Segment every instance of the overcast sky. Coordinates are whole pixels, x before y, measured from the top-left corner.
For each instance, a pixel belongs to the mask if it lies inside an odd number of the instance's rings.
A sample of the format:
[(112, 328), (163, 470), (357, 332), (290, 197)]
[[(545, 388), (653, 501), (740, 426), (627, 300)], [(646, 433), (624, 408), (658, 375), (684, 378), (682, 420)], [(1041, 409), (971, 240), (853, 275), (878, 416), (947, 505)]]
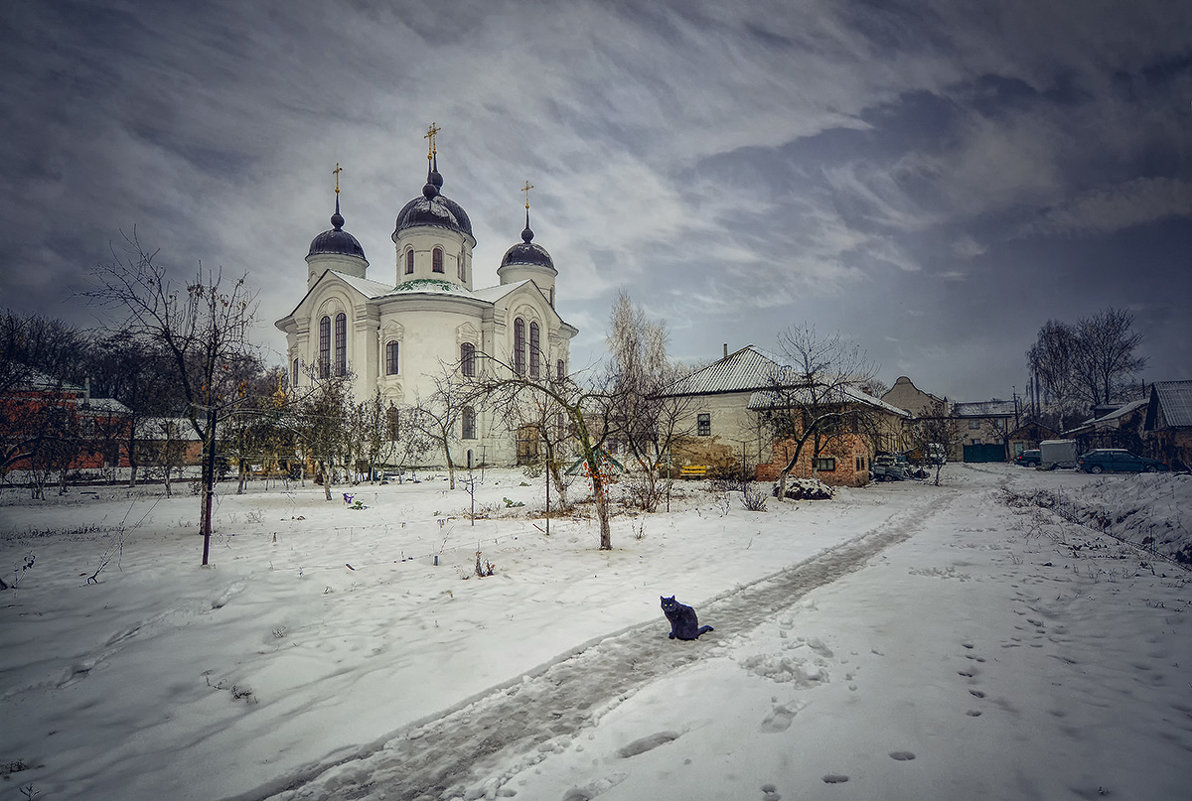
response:
[(474, 222), (476, 287), (495, 284), (498, 261), (523, 228), (522, 183), (531, 181), (531, 226), (558, 266), (558, 308), (581, 332), (571, 345), (575, 366), (601, 358), (611, 301), (620, 287), (669, 328), (672, 356), (702, 362), (749, 343), (775, 349), (779, 330), (801, 323), (850, 336), (866, 349), (886, 383), (908, 374), (920, 388), (961, 401), (1006, 397), (1026, 386), (1025, 352), (1048, 317), (1072, 322), (1110, 305), (1131, 310), (1151, 361), (1146, 379), (1192, 378), (1192, 2), (802, 0), (798, 2), (326, 2), (6, 2), (0, 12), (3, 127), (0, 131), (0, 204), (7, 240), (0, 256), (1, 305), (94, 326), (101, 320), (77, 295), (123, 231), (132, 231), (183, 279), (201, 263), (247, 279), (260, 297), (257, 341), (281, 363), (285, 337), (271, 325), (302, 299), (310, 239), (330, 226), (337, 161), (345, 226), (365, 247), (371, 279), (393, 283), (395, 214), (425, 183), (426, 127), (436, 121), (444, 194), (461, 204)]

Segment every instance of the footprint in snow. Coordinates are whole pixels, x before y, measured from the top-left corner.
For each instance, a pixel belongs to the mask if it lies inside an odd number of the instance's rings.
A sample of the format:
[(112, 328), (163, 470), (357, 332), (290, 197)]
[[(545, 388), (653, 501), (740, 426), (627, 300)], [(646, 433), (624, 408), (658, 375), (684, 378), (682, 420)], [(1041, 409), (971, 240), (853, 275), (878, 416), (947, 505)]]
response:
[(783, 705), (778, 705), (766, 717), (759, 726), (759, 731), (766, 733), (777, 733), (789, 729), (800, 707), (791, 708)]
[(822, 777), (822, 782), (830, 784), (843, 783), (848, 781), (849, 779), (848, 775), (836, 774), (828, 774)]
[(777, 791), (775, 785), (771, 784), (766, 784), (761, 787), (763, 794), (763, 801), (781, 801), (781, 796)]
[(636, 740), (618, 750), (617, 756), (621, 758), (629, 758), (651, 750), (657, 747), (678, 739), (679, 733), (672, 731), (662, 731)]
[(889, 753), (889, 757), (897, 761), (909, 761), (913, 760), (917, 757), (913, 752), (905, 751), (894, 751)]

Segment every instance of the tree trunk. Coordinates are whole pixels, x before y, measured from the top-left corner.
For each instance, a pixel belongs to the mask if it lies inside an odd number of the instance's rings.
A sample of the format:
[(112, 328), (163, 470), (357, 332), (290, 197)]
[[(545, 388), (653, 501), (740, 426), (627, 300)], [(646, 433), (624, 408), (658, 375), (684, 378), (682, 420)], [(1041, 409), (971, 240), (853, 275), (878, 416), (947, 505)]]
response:
[(599, 461), (596, 457), (595, 451), (588, 449), (585, 456), (593, 487), (593, 495), (600, 527), (600, 550), (611, 550), (611, 534), (606, 489), (604, 479)]
[(204, 442), (201, 501), (201, 531), (203, 538), (202, 566), (209, 565), (210, 540), (212, 531), (212, 513), (215, 477), (216, 457), (216, 429), (217, 415), (209, 397), (208, 402), (206, 435)]

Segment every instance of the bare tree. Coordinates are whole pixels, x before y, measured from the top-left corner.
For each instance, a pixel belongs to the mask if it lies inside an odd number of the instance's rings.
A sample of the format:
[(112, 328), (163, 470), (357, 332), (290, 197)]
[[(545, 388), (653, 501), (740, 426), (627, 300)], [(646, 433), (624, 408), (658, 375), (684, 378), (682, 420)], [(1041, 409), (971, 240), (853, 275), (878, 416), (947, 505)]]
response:
[(487, 354), (480, 361), (481, 367), (476, 376), (464, 378), (462, 399), (470, 405), (477, 406), (483, 404), (510, 419), (533, 420), (537, 410), (551, 410), (563, 414), (592, 484), (594, 501), (600, 528), (600, 550), (611, 550), (610, 510), (605, 472), (608, 468), (602, 449), (610, 431), (605, 422), (609, 416), (612, 393), (598, 386), (583, 387), (570, 375), (561, 377), (548, 370), (539, 370), (537, 375), (518, 371), (513, 365)]
[(77, 446), (78, 437), (70, 433), (72, 418), (66, 407), (66, 383), (77, 378), (80, 382), (86, 377), (81, 366), (87, 351), (86, 341), (77, 330), (59, 321), (37, 315), (21, 316), (7, 310), (0, 320), (0, 396), (4, 399), (0, 406), (0, 476), (5, 476), (10, 469), (24, 465), (34, 470), (34, 485), (44, 486), (48, 476), (47, 465), (60, 463), (65, 437)]
[(1131, 379), (1147, 365), (1147, 358), (1134, 355), (1142, 340), (1142, 335), (1132, 331), (1133, 315), (1122, 309), (1107, 308), (1091, 316), (1080, 320), (1076, 327), (1079, 345), (1075, 368), (1075, 379), (1085, 399), (1092, 406), (1111, 402)]
[(912, 422), (910, 430), (913, 446), (921, 454), (924, 461), (934, 467), (934, 485), (939, 486), (941, 472), (947, 456), (959, 442), (956, 426), (956, 420), (948, 416), (946, 404), (942, 402), (936, 402), (929, 408), (922, 411), (919, 417)]
[(1050, 398), (1059, 427), (1066, 428), (1095, 406), (1112, 402), (1119, 397), (1134, 376), (1146, 366), (1147, 358), (1135, 354), (1142, 341), (1142, 336), (1132, 330), (1133, 316), (1126, 310), (1107, 308), (1072, 325), (1050, 319), (1040, 330), (1036, 341), (1027, 352), (1028, 364), (1042, 388)]
[(1050, 406), (1058, 420), (1058, 427), (1065, 428), (1072, 419), (1079, 404), (1076, 391), (1075, 369), (1080, 347), (1078, 332), (1074, 327), (1062, 321), (1048, 320), (1040, 330), (1036, 341), (1027, 352), (1028, 364), (1043, 390), (1050, 399)]
[(657, 466), (677, 440), (690, 433), (689, 409), (691, 405), (691, 396), (667, 394), (665, 390), (681, 378), (680, 369), (669, 360), (666, 353), (667, 332), (663, 326), (649, 320), (643, 310), (633, 304), (628, 294), (622, 290), (614, 304), (607, 341), (610, 353), (611, 387), (608, 426), (615, 437), (622, 442), (626, 453), (635, 464), (643, 483), (639, 502), (648, 512), (656, 509), (662, 494), (657, 478)]
[(185, 399), (179, 396), (177, 381), (173, 380), (173, 360), (156, 341), (129, 331), (116, 331), (98, 340), (92, 349), (91, 369), (92, 389), (97, 396), (115, 398), (127, 408), (122, 418), (120, 432), (123, 446), (129, 461), (129, 487), (136, 486), (142, 450), (139, 446), (146, 425), (153, 425), (156, 419), (165, 415), (175, 415), (185, 408)]
[(166, 268), (156, 262), (157, 251), (147, 252), (134, 234), (125, 238), (126, 247), (122, 254), (114, 249), (112, 262), (98, 266), (93, 273), (98, 287), (85, 295), (99, 303), (123, 308), (129, 314), (123, 326), (135, 336), (143, 336), (159, 344), (171, 358), (173, 378), (186, 404), (186, 415), (202, 443), (200, 528), (203, 539), (202, 565), (209, 563), (214, 491), (217, 474), (216, 448), (218, 426), (244, 402), (227, 376), (234, 375), (234, 364), (252, 351), (247, 337), (253, 320), (255, 305), (244, 276), (228, 285), (223, 280), (222, 271), (204, 271), (200, 264), (193, 279), (180, 288), (171, 282)]
[(309, 365), (304, 369), (306, 391), (301, 395), (290, 399), (288, 426), (308, 457), (313, 462), (324, 487), (326, 501), (332, 500), (331, 489), (337, 464), (341, 464), (348, 449), (351, 410), (351, 375), (336, 375), (318, 370), (318, 365)]
[(795, 449), (780, 472), (778, 499), (784, 500), (788, 476), (797, 465), (805, 448), (810, 444), (814, 473), (816, 460), (830, 442), (845, 434), (869, 429), (869, 408), (857, 395), (861, 386), (873, 378), (874, 368), (860, 349), (839, 335), (821, 336), (810, 326), (788, 328), (779, 337), (782, 354), (789, 364), (778, 365), (769, 378), (764, 412), (778, 437), (788, 437), (794, 441)]
[(419, 436), (433, 442), (441, 453), (449, 474), (449, 488), (455, 490), (455, 466), (451, 451), (452, 442), (460, 435), (455, 432), (461, 425), (465, 407), (469, 405), (463, 398), (464, 392), (462, 385), (458, 383), (451, 367), (444, 367), (443, 372), (435, 378), (435, 389), (427, 398), (417, 398), (405, 416), (405, 428), (417, 432)]

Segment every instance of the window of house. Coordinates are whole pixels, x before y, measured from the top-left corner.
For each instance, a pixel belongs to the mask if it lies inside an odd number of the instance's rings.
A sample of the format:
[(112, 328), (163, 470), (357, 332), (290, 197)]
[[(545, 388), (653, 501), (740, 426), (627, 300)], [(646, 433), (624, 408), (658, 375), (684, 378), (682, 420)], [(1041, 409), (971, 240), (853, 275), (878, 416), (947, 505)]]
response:
[(386, 411), (386, 419), (387, 437), (389, 441), (397, 441), (399, 437), (399, 411), (391, 402)]
[(710, 436), (711, 434), (710, 413), (702, 413), (697, 415), (697, 436)]
[(549, 302), (553, 309), (554, 303), (554, 293), (555, 291), (553, 286), (549, 288)]
[(299, 358), (294, 358), (292, 363), (291, 378), (291, 386), (294, 387), (298, 386), (299, 372)]
[(462, 251), (457, 256), (457, 270), (459, 279), (466, 282), (466, 273), (464, 257)]
[(399, 372), (399, 344), (396, 340), (391, 340), (386, 343), (385, 350), (386, 375), (397, 375)]
[(461, 439), (475, 439), (475, 413), (472, 407), (466, 405), (461, 412)]
[(564, 381), (566, 376), (565, 363), (561, 359), (557, 361), (556, 368), (556, 377), (558, 381)]
[(530, 335), (529, 362), (530, 376), (533, 378), (538, 378), (540, 374), (540, 338), (539, 327), (536, 322), (531, 322), (529, 327)]
[(319, 330), (318, 373), (320, 378), (328, 378), (330, 374), (331, 334), (331, 321), (329, 316), (324, 316), (320, 319)]
[(443, 250), (439, 247), (435, 247), (432, 252), (432, 271), (436, 273), (444, 273), (443, 256)]
[(471, 343), (466, 342), (461, 344), (461, 352), (460, 361), (462, 374), (469, 377), (473, 377), (476, 375), (475, 362), (475, 346)]
[(337, 376), (342, 376), (346, 374), (346, 314), (341, 312), (335, 317), (335, 372)]
[(859, 456), (855, 458), (855, 472), (861, 472), (864, 468), (864, 458)]
[(834, 457), (819, 457), (814, 459), (813, 460), (813, 467), (816, 471), (827, 472), (835, 471), (836, 467), (836, 461)]
[(405, 253), (405, 274), (414, 274), (414, 251), (411, 249), (407, 249)]
[(981, 423), (977, 420), (970, 420), (968, 423), (968, 429), (973, 430), (979, 429)]
[(524, 374), (525, 370), (525, 324), (523, 318), (516, 318), (514, 322), (514, 371), (519, 374)]

